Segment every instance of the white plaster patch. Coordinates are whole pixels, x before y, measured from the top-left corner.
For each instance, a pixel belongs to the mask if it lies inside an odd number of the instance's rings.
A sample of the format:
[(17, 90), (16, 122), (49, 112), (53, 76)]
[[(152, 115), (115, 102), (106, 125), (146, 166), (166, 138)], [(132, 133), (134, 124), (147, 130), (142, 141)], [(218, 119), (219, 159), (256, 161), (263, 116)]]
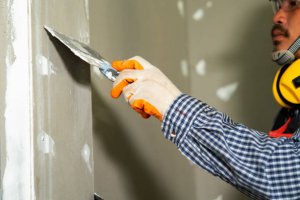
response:
[(207, 64), (206, 66), (206, 61), (202, 59), (203, 60), (199, 60), (198, 63), (197, 62), (195, 69), (196, 67), (196, 73), (201, 76), (202, 76), (206, 75), (206, 68)]
[(204, 10), (201, 8), (200, 8), (197, 10), (196, 11), (193, 15), (193, 19), (196, 21), (199, 21), (204, 18)]
[(92, 168), (90, 160), (91, 153), (90, 148), (87, 144), (85, 144), (82, 149), (81, 152), (82, 157), (84, 160), (90, 172), (91, 174), (92, 172)]
[(51, 156), (55, 156), (54, 146), (55, 144), (54, 140), (46, 133), (44, 132), (42, 132), (38, 134), (37, 141), (38, 146), (39, 150), (40, 151), (45, 154), (49, 154)]
[(36, 58), (36, 62), (38, 66), (39, 71), (39, 75), (40, 74), (44, 76), (53, 75), (51, 74), (56, 74), (56, 70), (52, 62), (47, 58), (42, 55), (37, 55)]
[(229, 101), (232, 96), (236, 91), (238, 87), (238, 82), (233, 82), (235, 83), (232, 83), (218, 89), (216, 93), (217, 93), (218, 98), (219, 98), (224, 101)]
[(9, 44), (6, 55), (6, 83), (5, 102), (6, 104), (4, 113), (5, 121), (5, 137), (5, 149), (2, 153), (3, 159), (5, 159), (5, 169), (3, 169), (3, 174), (1, 188), (1, 199), (5, 200), (12, 199), (19, 199), (26, 200), (35, 199), (33, 168), (33, 144), (32, 137), (33, 133), (32, 120), (32, 83), (30, 77), (32, 76), (31, 67), (31, 38), (30, 17), (31, 7), (28, 1), (20, 1), (8, 0), (6, 5), (7, 15), (7, 32), (12, 33), (11, 37), (7, 38)]
[(189, 71), (188, 62), (186, 60), (182, 60), (181, 63), (181, 70), (182, 74), (184, 77), (188, 77), (189, 73)]
[(206, 6), (207, 8), (211, 8), (213, 6), (213, 2), (212, 1), (208, 1), (207, 3), (206, 1)]
[(184, 6), (184, 2), (182, 0), (178, 0), (177, 2), (177, 6), (179, 13), (183, 18), (185, 14)]

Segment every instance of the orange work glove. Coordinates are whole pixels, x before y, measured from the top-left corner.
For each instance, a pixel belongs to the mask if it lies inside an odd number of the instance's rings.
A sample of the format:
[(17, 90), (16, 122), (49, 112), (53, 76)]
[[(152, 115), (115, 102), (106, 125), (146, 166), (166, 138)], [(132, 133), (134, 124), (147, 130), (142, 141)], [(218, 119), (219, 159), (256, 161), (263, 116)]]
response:
[(152, 116), (154, 116), (162, 121), (165, 113), (176, 97), (180, 95), (181, 93), (173, 83), (157, 68), (144, 59), (137, 56), (125, 61), (116, 61), (111, 64), (116, 70), (121, 71), (119, 75), (114, 83), (113, 88), (110, 95), (114, 98), (117, 98), (121, 95), (122, 91), (126, 101), (128, 101), (132, 108), (139, 113), (145, 118)]

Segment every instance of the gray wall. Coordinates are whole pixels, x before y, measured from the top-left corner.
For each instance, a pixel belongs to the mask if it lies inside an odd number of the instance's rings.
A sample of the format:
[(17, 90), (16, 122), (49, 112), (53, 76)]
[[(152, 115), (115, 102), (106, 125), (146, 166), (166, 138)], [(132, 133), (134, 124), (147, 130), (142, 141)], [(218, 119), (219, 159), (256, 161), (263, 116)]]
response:
[[(95, 174), (95, 191), (107, 199), (142, 200), (162, 199), (166, 200), (185, 199), (196, 199), (194, 188), (194, 174), (190, 163), (178, 153), (175, 147), (168, 141), (164, 139), (160, 131), (160, 123), (154, 118), (146, 120), (137, 115), (124, 101), (122, 96), (117, 100), (110, 98), (110, 91), (113, 83), (94, 74), (92, 75), (93, 89), (94, 150)], [(126, 59), (135, 55), (141, 55), (159, 67), (185, 92), (189, 92), (189, 79), (181, 74), (181, 61), (187, 59), (187, 40), (185, 19), (179, 14), (176, 3), (172, 1), (153, 0), (149, 1), (131, 0), (122, 1), (100, 0), (91, 0), (90, 5), (91, 10), (90, 19), (91, 45), (106, 58), (110, 61), (117, 59)]]
[[(240, 0), (223, 1), (219, 0), (215, 1), (202, 1), (188, 0), (188, 14), (187, 18), (188, 28), (188, 36), (189, 58), (191, 69), (190, 84), (191, 94), (226, 113), (236, 121), (245, 124), (249, 127), (263, 131), (267, 131), (271, 128), (274, 116), (278, 109), (273, 98), (271, 89), (273, 78), (277, 69), (271, 59), (272, 44), (270, 35), (272, 24), (272, 10), (268, 1), (264, 1), (256, 0), (252, 1)], [(233, 188), (225, 183), (221, 182), (219, 178), (214, 177), (202, 170), (196, 170), (196, 190), (198, 199), (214, 199), (217, 197), (222, 197), (229, 200), (236, 199), (244, 199)]]
[[(227, 113), (236, 120), (242, 122), (251, 127), (266, 131), (272, 126), (272, 117), (277, 110), (271, 91), (273, 75), (277, 69), (271, 60), (271, 52), (272, 50), (270, 34), (272, 25), (272, 11), (268, 1), (261, 1), (257, 0), (253, 1), (211, 1), (212, 6), (208, 6), (207, 2), (190, 0), (188, 4), (189, 16), (188, 20), (189, 34), (189, 53), (192, 73), (191, 82), (191, 89), (194, 96), (206, 101)], [(216, 92), (219, 89), (232, 83), (237, 83), (237, 88), (235, 93), (227, 101), (217, 97)], [(204, 60), (206, 64), (206, 73), (204, 76), (197, 73), (196, 66), (199, 60)], [(197, 21), (193, 19), (193, 15), (198, 9), (203, 9), (203, 18)]]
[[(80, 60), (57, 40), (48, 35), (43, 29), (44, 24), (58, 31), (85, 43), (89, 43), (89, 22), (88, 1), (80, 0), (64, 0), (63, 2), (56, 0), (54, 1), (36, 1), (32, 4), (34, 12), (32, 17), (33, 23), (32, 32), (34, 40), (33, 45), (33, 89), (35, 106), (34, 113), (35, 122), (34, 129), (37, 140), (42, 140), (37, 142), (35, 159), (36, 173), (36, 186), (38, 199), (92, 199), (93, 191), (93, 159), (91, 104), (90, 71), (89, 65)], [(42, 152), (40, 147), (43, 143), (43, 134), (48, 134), (53, 141), (53, 153)], [(43, 73), (43, 63), (48, 69), (48, 73)]]
[[(110, 61), (117, 59), (126, 59), (136, 55), (141, 55), (157, 66), (184, 92), (192, 95), (212, 105), (231, 116), (234, 120), (263, 131), (268, 131), (272, 124), (272, 119), (278, 108), (271, 95), (271, 83), (276, 69), (270, 59), (271, 45), (270, 34), (272, 11), (267, 1), (237, 1), (153, 0), (149, 1), (133, 0), (75, 0), (29, 1), (5, 0), (0, 2), (0, 40), (3, 47), (0, 51), (0, 96), (1, 190), (2, 199), (91, 199), (94, 190), (106, 199), (142, 200), (153, 199), (175, 200), (248, 199), (233, 188), (194, 165), (181, 155), (173, 144), (163, 138), (160, 129), (160, 122), (153, 118), (147, 120), (143, 119), (124, 102), (123, 97), (116, 100), (109, 96), (112, 84), (95, 71), (90, 75), (93, 86), (91, 95), (89, 66), (78, 59), (57, 41), (47, 35), (42, 26), (46, 25), (92, 46)], [(93, 105), (93, 117), (90, 113)]]
[[(272, 125), (273, 118), (278, 109), (272, 96), (271, 89), (272, 79), (277, 69), (271, 61), (270, 53), (272, 49), (270, 35), (272, 11), (268, 1), (235, 1), (203, 1), (187, 0), (183, 1), (155, 0), (150, 1), (128, 0), (90, 0), (91, 18), (90, 22), (91, 34), (91, 45), (110, 61), (117, 59), (126, 59), (136, 55), (141, 55), (160, 68), (184, 92), (192, 95), (214, 106), (220, 110), (228, 114), (236, 121), (262, 131), (268, 131)], [(94, 149), (95, 173), (95, 190), (107, 199), (200, 199), (229, 199), (248, 199), (226, 183), (191, 164), (184, 158), (180, 154), (173, 145), (162, 137), (160, 129), (160, 123), (155, 119), (144, 120), (137, 114), (124, 102), (123, 97), (117, 100), (112, 99), (109, 95), (111, 88), (111, 83), (94, 72), (92, 75), (93, 91)]]

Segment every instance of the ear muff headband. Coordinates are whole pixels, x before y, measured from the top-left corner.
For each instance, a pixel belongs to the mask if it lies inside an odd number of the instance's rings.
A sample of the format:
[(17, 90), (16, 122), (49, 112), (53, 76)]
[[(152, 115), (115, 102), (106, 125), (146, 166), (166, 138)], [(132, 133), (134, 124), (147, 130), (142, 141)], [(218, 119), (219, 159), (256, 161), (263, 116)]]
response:
[(276, 62), (278, 64), (282, 66), (287, 65), (285, 64), (290, 64), (294, 59), (295, 61), (295, 57), (294, 55), (296, 51), (300, 48), (300, 36), (298, 36), (298, 37), (293, 43), (287, 50), (282, 50), (276, 51), (272, 53), (272, 60)]
[(300, 107), (300, 60), (298, 59), (290, 65), (286, 65), (279, 69), (275, 76), (272, 89), (273, 89), (273, 94), (276, 101), (282, 106), (287, 108), (296, 107)]

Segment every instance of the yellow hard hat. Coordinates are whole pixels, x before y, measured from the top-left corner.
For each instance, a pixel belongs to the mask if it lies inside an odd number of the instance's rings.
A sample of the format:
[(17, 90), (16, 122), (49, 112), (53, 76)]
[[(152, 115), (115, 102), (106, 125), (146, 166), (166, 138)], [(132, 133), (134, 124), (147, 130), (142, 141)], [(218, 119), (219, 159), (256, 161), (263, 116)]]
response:
[(272, 88), (273, 90), (273, 94), (276, 101), (282, 106), (288, 108), (300, 106), (300, 58), (289, 65), (286, 65), (280, 68), (277, 72), (274, 79)]

